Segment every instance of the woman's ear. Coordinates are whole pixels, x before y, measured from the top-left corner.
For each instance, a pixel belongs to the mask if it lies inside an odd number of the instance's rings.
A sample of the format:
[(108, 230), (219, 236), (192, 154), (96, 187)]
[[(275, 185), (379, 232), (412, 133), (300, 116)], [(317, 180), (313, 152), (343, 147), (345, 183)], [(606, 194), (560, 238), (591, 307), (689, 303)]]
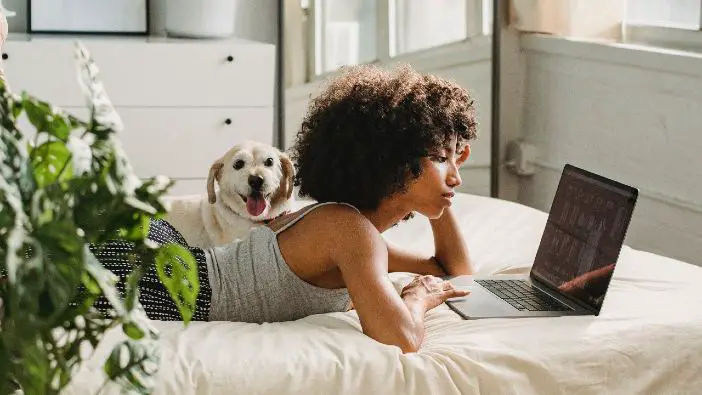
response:
[(463, 151), (459, 157), (456, 162), (458, 166), (460, 166), (469, 158), (471, 151), (470, 144), (466, 144)]
[(224, 164), (221, 158), (213, 163), (209, 171), (207, 183), (208, 200), (210, 204), (214, 204), (216, 201), (216, 195), (214, 187), (215, 178), (218, 182), (221, 178), (221, 174)]

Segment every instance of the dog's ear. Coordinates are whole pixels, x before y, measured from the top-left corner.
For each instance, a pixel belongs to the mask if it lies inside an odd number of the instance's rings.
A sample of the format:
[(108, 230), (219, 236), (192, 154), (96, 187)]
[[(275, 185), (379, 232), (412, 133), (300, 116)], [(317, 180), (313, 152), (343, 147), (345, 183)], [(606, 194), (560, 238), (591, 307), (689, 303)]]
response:
[(213, 205), (216, 201), (216, 196), (214, 186), (215, 178), (218, 182), (221, 178), (222, 169), (224, 165), (223, 161), (220, 159), (213, 163), (209, 171), (207, 182), (208, 202)]
[(281, 179), (280, 184), (274, 195), (271, 200), (272, 202), (276, 202), (279, 200), (286, 200), (291, 198), (294, 188), (293, 182), (294, 174), (294, 169), (293, 164), (291, 160), (287, 154), (280, 152), (279, 157), (281, 164), (282, 175)]

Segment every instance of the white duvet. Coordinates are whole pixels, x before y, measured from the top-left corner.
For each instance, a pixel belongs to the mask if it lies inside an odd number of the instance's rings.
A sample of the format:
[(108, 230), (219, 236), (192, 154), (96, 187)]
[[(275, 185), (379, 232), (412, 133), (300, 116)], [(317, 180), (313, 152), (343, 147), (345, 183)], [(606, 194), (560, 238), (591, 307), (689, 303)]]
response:
[[(155, 322), (161, 333), (162, 360), (156, 394), (632, 394), (702, 394), (702, 268), (624, 246), (600, 317), (501, 319), (463, 321), (444, 304), (428, 313), (426, 337), (420, 352), (403, 355), (398, 348), (381, 344), (363, 335), (355, 312), (316, 315), (294, 322), (257, 325), (226, 322), (193, 323), (185, 330), (180, 323)], [(528, 271), (540, 239), (546, 217), (544, 213), (516, 204), (478, 196), (458, 195), (454, 203), (478, 273), (484, 274)], [(122, 336), (117, 332), (111, 333), (66, 392), (76, 394), (95, 393), (105, 380), (100, 367), (108, 349)], [(431, 251), (433, 246), (427, 220), (418, 217), (386, 233), (387, 240), (420, 251)], [(407, 273), (392, 274), (399, 288), (410, 279)]]

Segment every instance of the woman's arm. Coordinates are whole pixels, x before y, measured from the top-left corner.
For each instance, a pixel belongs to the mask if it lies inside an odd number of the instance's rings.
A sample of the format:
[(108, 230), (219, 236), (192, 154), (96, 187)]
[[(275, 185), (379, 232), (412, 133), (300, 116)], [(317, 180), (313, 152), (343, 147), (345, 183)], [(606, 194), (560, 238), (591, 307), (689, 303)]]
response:
[(386, 242), (388, 253), (388, 272), (405, 272), (428, 275), (432, 275), (440, 277), (448, 274), (445, 270), (439, 263), (437, 259), (432, 256), (422, 256), (405, 251), (389, 242)]
[(418, 277), (399, 294), (387, 276), (388, 260), (388, 251), (382, 238), (374, 227), (355, 213), (350, 211), (345, 213), (338, 213), (338, 219), (329, 221), (335, 232), (327, 232), (331, 239), (326, 243), (329, 248), (330, 259), (335, 263), (342, 273), (347, 288), (359, 317), (363, 333), (381, 343), (398, 346), (403, 352), (414, 352), (418, 350), (424, 338), (424, 316), (427, 311), (437, 306), (450, 297), (466, 296), (465, 292), (455, 290), (450, 284), (432, 276)]
[(435, 248), (435, 257), (441, 266), (446, 270), (447, 274), (456, 275), (472, 274), (473, 271), (469, 256), (468, 249), (452, 208), (448, 207), (438, 219), (429, 219), (433, 233)]
[(388, 255), (388, 271), (393, 272), (408, 272), (420, 274), (429, 274), (437, 276), (471, 274), (473, 272), (468, 253), (468, 249), (466, 245), (454, 214), (450, 207), (445, 210), (441, 217), (430, 221), (434, 239), (435, 253), (432, 257), (418, 255), (404, 251), (390, 243), (387, 243)]

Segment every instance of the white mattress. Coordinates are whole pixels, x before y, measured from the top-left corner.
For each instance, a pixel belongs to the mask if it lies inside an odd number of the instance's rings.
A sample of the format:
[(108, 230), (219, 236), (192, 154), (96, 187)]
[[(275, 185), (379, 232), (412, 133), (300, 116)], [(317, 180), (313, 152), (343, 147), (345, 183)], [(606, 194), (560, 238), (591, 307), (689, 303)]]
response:
[[(184, 330), (179, 323), (154, 322), (161, 333), (162, 360), (156, 394), (561, 394), (698, 394), (702, 386), (702, 268), (660, 256), (624, 247), (609, 292), (599, 317), (504, 319), (463, 321), (445, 305), (428, 312), (425, 342), (418, 353), (403, 355), (398, 348), (381, 344), (363, 335), (355, 312), (319, 315), (292, 322), (261, 325), (225, 322), (194, 323)], [(476, 268), (481, 274), (526, 272), (533, 260), (546, 218), (544, 213), (517, 204), (476, 196), (458, 195), (455, 203)], [(77, 377), (67, 392), (77, 394), (94, 393), (104, 383), (101, 365), (111, 345), (122, 336), (118, 331), (107, 337), (102, 346)], [(419, 217), (386, 233), (388, 240), (419, 250), (432, 251), (432, 238), (425, 219)], [(408, 273), (392, 274), (399, 287), (410, 278)]]

